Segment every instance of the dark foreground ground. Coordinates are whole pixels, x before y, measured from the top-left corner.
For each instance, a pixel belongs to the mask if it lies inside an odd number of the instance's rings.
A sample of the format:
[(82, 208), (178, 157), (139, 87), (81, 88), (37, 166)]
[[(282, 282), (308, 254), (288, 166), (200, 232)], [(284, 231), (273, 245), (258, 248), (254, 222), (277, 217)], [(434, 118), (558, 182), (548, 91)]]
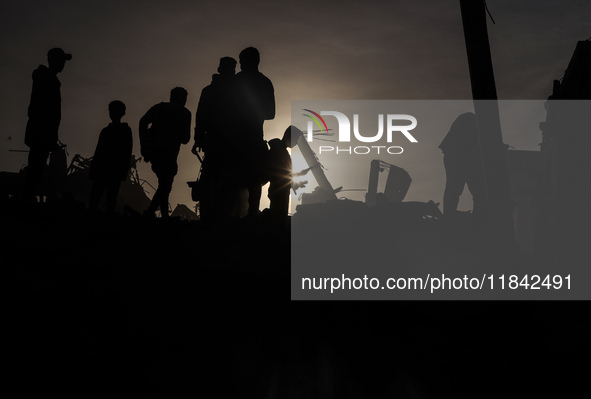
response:
[(331, 302), (290, 302), (290, 228), (260, 221), (215, 228), (198, 222), (151, 220), (131, 217), (93, 218), (83, 210), (60, 204), (3, 204), (1, 214), (0, 291), (1, 295), (2, 362), (6, 365), (1, 397), (201, 398), (479, 398), (566, 397), (588, 391), (591, 326), (588, 302), (433, 302), (417, 301)]

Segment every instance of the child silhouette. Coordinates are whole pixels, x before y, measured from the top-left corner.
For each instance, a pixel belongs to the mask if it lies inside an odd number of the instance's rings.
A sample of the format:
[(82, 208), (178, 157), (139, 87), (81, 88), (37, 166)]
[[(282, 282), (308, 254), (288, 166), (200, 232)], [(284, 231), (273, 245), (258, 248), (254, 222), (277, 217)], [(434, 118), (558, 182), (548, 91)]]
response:
[(114, 214), (121, 182), (126, 180), (130, 167), (133, 141), (131, 129), (127, 123), (120, 122), (126, 111), (125, 103), (116, 100), (109, 103), (109, 116), (112, 122), (101, 131), (89, 172), (89, 177), (93, 182), (89, 204), (89, 210), (98, 211), (101, 198), (106, 190), (106, 211)]

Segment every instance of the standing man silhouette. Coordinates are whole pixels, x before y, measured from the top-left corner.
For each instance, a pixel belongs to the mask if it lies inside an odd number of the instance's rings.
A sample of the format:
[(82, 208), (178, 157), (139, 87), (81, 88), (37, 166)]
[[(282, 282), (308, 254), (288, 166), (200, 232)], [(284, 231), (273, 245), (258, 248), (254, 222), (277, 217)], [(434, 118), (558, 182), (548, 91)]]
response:
[(233, 207), (237, 192), (233, 164), (235, 156), (232, 139), (236, 129), (234, 122), (235, 108), (235, 71), (237, 63), (235, 59), (230, 57), (222, 57), (219, 62), (218, 73), (213, 75), (211, 84), (202, 90), (195, 118), (195, 141), (191, 152), (197, 155), (199, 148), (205, 152), (205, 157), (203, 161), (201, 179), (205, 191), (200, 202), (200, 214), (202, 219), (216, 219), (230, 217)]
[(72, 55), (66, 53), (60, 48), (53, 48), (47, 52), (48, 66), (41, 65), (32, 73), (33, 83), (30, 102), (28, 109), (28, 121), (25, 133), (25, 144), (30, 148), (24, 188), (24, 196), (26, 200), (36, 201), (37, 188), (42, 177), (50, 152), (58, 150), (58, 132), (61, 119), (61, 83), (56, 75), (63, 71), (66, 61), (72, 59)]
[(455, 218), (458, 214), (457, 209), (460, 197), (466, 184), (473, 198), (473, 214), (479, 216), (482, 211), (483, 203), (486, 199), (486, 195), (483, 171), (478, 142), (478, 128), (475, 113), (467, 112), (458, 116), (439, 147), (444, 155), (444, 163), (446, 175), (446, 183), (443, 201), (443, 213), (446, 218)]
[(148, 208), (144, 213), (147, 216), (154, 216), (159, 206), (163, 218), (168, 217), (168, 201), (174, 179), (178, 171), (177, 160), (181, 144), (187, 144), (191, 137), (190, 131), (191, 125), (191, 113), (185, 106), (187, 99), (187, 91), (181, 87), (175, 87), (170, 94), (170, 102), (162, 102), (151, 107), (140, 120), (139, 126), (140, 142), (142, 150), (142, 154), (147, 162), (151, 162), (153, 171), (158, 179), (158, 187)]
[(264, 121), (274, 119), (275, 115), (275, 103), (274, 88), (272, 82), (258, 70), (260, 59), (259, 51), (253, 47), (248, 47), (241, 52), (239, 56), (241, 71), (236, 76), (238, 107), (237, 113), (238, 119), (237, 123), (238, 129), (235, 142), (241, 147), (240, 158), (243, 184), (248, 190), (249, 194), (248, 205), (248, 217), (257, 216), (259, 212), (260, 200), (264, 179), (261, 172), (261, 161), (265, 156), (268, 149), (267, 144), (264, 138), (263, 127)]
[(297, 144), (299, 137), (303, 136), (303, 132), (294, 126), (289, 126), (284, 133), (282, 139), (275, 138), (269, 141), (269, 145), (270, 149), (265, 160), (265, 167), (266, 177), (269, 181), (268, 196), (270, 203), (269, 212), (271, 216), (281, 220), (286, 218), (289, 213), (289, 198), (291, 189), (295, 191), (299, 188), (304, 188), (308, 181), (298, 182), (294, 182), (293, 177), (305, 175), (311, 168), (306, 169), (298, 173), (293, 174), (291, 156), (287, 149), (292, 148)]

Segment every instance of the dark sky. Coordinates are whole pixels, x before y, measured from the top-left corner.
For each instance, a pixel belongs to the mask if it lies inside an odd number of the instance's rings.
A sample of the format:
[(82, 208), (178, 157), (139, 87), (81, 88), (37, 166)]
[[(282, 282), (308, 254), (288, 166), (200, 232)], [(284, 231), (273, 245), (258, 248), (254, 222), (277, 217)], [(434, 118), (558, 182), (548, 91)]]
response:
[[(46, 64), (47, 50), (58, 45), (74, 55), (59, 77), (62, 82), (62, 121), (59, 138), (68, 146), (69, 155), (92, 156), (100, 130), (108, 124), (107, 104), (115, 98), (124, 101), (129, 109), (124, 119), (134, 131), (134, 153), (139, 156), (138, 120), (152, 104), (167, 100), (171, 87), (183, 85), (189, 92), (187, 107), (194, 115), (201, 89), (209, 83), (220, 57), (237, 55), (246, 46), (256, 46), (261, 52), (260, 70), (272, 80), (275, 87), (278, 113), (275, 121), (265, 123), (266, 139), (280, 136), (290, 123), (290, 101), (298, 99), (338, 99), (361, 100), (390, 99), (470, 99), (471, 93), (458, 0), (318, 1), (281, 2), (273, 1), (100, 1), (56, 1), (3, 2), (0, 14), (1, 45), (0, 170), (17, 171), (26, 163), (26, 154), (9, 152), (8, 149), (26, 149), (23, 142), (32, 71), (40, 64)], [(488, 4), (496, 24), (488, 23), (498, 95), (502, 99), (545, 99), (550, 93), (553, 79), (561, 78), (577, 42), (591, 37), (591, 3), (583, 0), (489, 0)], [(179, 156), (180, 169), (170, 204), (183, 203), (193, 206), (185, 182), (194, 178), (199, 164), (186, 145)], [(154, 175), (144, 164), (140, 169), (140, 176), (153, 182)]]

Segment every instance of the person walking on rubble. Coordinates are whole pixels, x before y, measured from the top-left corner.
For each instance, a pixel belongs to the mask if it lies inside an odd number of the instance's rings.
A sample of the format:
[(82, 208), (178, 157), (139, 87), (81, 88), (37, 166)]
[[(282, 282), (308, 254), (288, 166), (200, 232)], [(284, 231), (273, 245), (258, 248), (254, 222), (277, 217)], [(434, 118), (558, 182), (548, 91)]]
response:
[(457, 209), (460, 197), (466, 184), (473, 198), (473, 213), (478, 216), (482, 211), (483, 203), (486, 199), (483, 170), (478, 141), (478, 130), (476, 117), (474, 113), (468, 112), (458, 116), (439, 147), (444, 155), (444, 163), (446, 175), (446, 183), (443, 201), (443, 215), (447, 218), (452, 218), (458, 215)]
[(274, 88), (272, 82), (259, 71), (260, 55), (258, 50), (253, 47), (248, 47), (241, 52), (239, 56), (241, 71), (236, 75), (237, 95), (237, 125), (239, 130), (235, 135), (235, 142), (240, 149), (238, 162), (240, 166), (242, 185), (248, 189), (249, 196), (248, 201), (248, 217), (258, 216), (262, 189), (261, 162), (268, 150), (267, 144), (264, 139), (263, 127), (264, 121), (274, 119), (275, 115), (275, 103)]
[(173, 182), (178, 170), (177, 158), (182, 144), (187, 144), (191, 137), (190, 131), (191, 125), (191, 113), (185, 106), (187, 99), (187, 91), (181, 87), (175, 87), (170, 94), (170, 102), (162, 102), (151, 107), (140, 120), (139, 128), (141, 151), (145, 161), (152, 164), (151, 168), (158, 178), (158, 187), (147, 210), (143, 214), (152, 218), (160, 207), (161, 217), (168, 218), (169, 195), (172, 189)]
[(195, 132), (192, 153), (198, 155), (198, 151), (202, 150), (205, 154), (201, 174), (201, 181), (204, 192), (200, 201), (200, 213), (202, 219), (217, 219), (230, 217), (232, 212), (237, 193), (234, 165), (235, 154), (232, 136), (236, 130), (234, 123), (235, 105), (235, 70), (237, 63), (235, 59), (230, 57), (222, 57), (219, 62), (218, 73), (213, 75), (211, 84), (202, 90), (195, 118)]
[(269, 180), (268, 197), (270, 201), (269, 214), (273, 217), (279, 220), (285, 219), (289, 213), (289, 205), (290, 189), (296, 190), (305, 187), (308, 181), (298, 182), (294, 182), (293, 177), (305, 175), (311, 168), (306, 169), (298, 173), (293, 173), (291, 156), (287, 149), (292, 148), (296, 145), (298, 140), (303, 134), (296, 126), (289, 126), (284, 133), (282, 139), (275, 138), (269, 141), (269, 145), (270, 149), (264, 162), (265, 180)]
[(48, 66), (41, 65), (32, 73), (33, 83), (28, 113), (28, 120), (25, 133), (25, 144), (30, 148), (23, 192), (24, 200), (36, 202), (37, 190), (45, 169), (50, 152), (59, 151), (58, 138), (58, 132), (61, 119), (61, 83), (57, 77), (58, 73), (62, 72), (65, 66), (65, 62), (72, 59), (72, 55), (64, 52), (62, 48), (52, 48), (47, 54)]
[(131, 129), (127, 123), (120, 122), (126, 111), (125, 103), (115, 100), (108, 105), (109, 115), (112, 122), (101, 131), (89, 171), (89, 177), (93, 182), (89, 203), (89, 209), (96, 212), (99, 208), (99, 201), (106, 190), (106, 209), (108, 213), (115, 213), (117, 198), (121, 182), (126, 181), (130, 168), (133, 142)]

